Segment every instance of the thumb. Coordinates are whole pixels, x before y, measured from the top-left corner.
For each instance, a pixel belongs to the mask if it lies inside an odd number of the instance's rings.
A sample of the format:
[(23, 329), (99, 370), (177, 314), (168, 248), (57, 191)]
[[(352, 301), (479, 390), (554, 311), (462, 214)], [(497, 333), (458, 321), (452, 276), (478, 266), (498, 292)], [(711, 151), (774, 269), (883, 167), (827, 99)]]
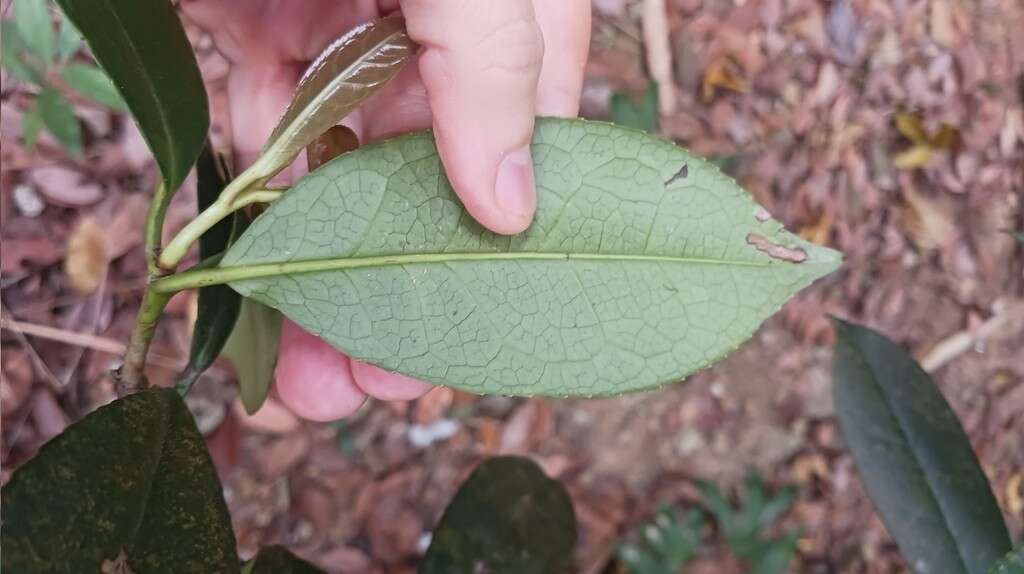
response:
[(410, 36), (425, 47), (419, 66), (430, 104), (438, 149), (449, 179), (470, 214), (485, 227), (502, 234), (520, 233), (530, 225), (536, 206), (532, 160), (529, 147), (534, 125), (536, 89), (543, 56), (543, 41), (531, 0), (506, 0), (482, 2), (466, 2), (462, 0), (401, 0)]

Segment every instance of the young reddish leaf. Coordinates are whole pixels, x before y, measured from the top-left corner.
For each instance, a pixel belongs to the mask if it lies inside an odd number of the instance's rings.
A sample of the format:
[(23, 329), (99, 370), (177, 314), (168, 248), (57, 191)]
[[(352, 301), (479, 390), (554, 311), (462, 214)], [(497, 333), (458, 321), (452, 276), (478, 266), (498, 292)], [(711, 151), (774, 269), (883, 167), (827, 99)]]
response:
[(201, 574), (212, 572), (240, 572), (231, 525), (220, 483), (194, 419), (178, 394), (170, 389), (151, 389), (114, 401), (69, 427), (65, 432), (42, 447), (36, 456), (17, 470), (3, 490), (2, 572), (56, 573), (61, 572), (147, 572)]
[(367, 24), (352, 31), (327, 48), (310, 67), (299, 83), (294, 98), (268, 140), (260, 157), (251, 169), (262, 178), (273, 175), (291, 163), (298, 153), (387, 83), (406, 63), (418, 46), (406, 34), (404, 19), (400, 17), (388, 17)]
[(206, 93), (190, 43), (170, 1), (166, 0), (56, 0), (64, 12), (82, 34), (96, 59), (110, 77), (134, 117), (160, 168), (167, 192), (162, 200), (169, 201), (193, 165), (206, 139), (209, 123)]
[(420, 574), (473, 574), (479, 572), (517, 572), (543, 574), (560, 574), (568, 571), (577, 533), (575, 515), (569, 495), (560, 483), (547, 477), (539, 467), (528, 458), (507, 456), (494, 458), (481, 463), (461, 486), (441, 518), (419, 570)]
[(866, 489), (907, 562), (918, 572), (984, 574), (991, 565), (1010, 550), (1010, 539), (998, 505), (963, 428), (930, 377), (908, 354), (885, 337), (869, 329), (837, 320), (833, 389), (839, 423)]

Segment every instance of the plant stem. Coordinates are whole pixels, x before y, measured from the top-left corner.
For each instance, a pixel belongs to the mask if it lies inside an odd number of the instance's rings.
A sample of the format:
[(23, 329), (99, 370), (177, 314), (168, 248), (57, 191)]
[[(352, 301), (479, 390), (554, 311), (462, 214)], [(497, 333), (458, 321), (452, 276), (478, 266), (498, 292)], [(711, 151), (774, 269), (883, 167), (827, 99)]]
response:
[(145, 292), (139, 313), (124, 356), (123, 365), (115, 373), (117, 396), (122, 397), (148, 387), (148, 382), (144, 373), (146, 357), (159, 319), (172, 294), (154, 291), (152, 282)]
[(161, 246), (163, 222), (172, 194), (168, 192), (165, 185), (162, 181), (155, 191), (146, 217), (144, 229), (144, 239), (145, 257), (149, 274), (155, 276), (160, 274), (157, 262)]
[[(260, 189), (256, 190), (251, 189), (259, 185), (266, 176), (260, 176), (255, 168), (261, 169), (257, 162), (228, 184), (221, 193), (217, 200), (184, 227), (167, 245), (160, 254), (157, 264), (158, 268), (166, 272), (173, 271), (187, 253), (192, 244), (196, 242), (201, 235), (236, 210), (256, 201), (268, 201), (276, 198), (277, 194), (268, 200), (267, 195), (258, 193), (272, 191)], [(259, 199), (248, 200), (250, 195), (256, 195)], [(248, 202), (235, 201), (244, 199)]]

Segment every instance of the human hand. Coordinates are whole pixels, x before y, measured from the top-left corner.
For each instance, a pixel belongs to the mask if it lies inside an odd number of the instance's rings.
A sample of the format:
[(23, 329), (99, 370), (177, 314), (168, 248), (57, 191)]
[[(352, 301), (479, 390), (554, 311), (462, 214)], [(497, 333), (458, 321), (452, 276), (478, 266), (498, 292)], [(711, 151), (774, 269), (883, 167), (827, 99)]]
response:
[[(362, 144), (402, 133), (432, 127), (447, 175), (470, 215), (496, 233), (515, 234), (528, 228), (537, 205), (529, 147), (535, 116), (576, 116), (590, 35), (590, 3), (586, 0), (308, 0), (300, 3), (269, 0), (183, 0), (182, 7), (187, 17), (209, 31), (219, 49), (232, 63), (228, 84), (232, 139), (239, 169), (251, 164), (290, 101), (297, 80), (320, 51), (352, 27), (401, 8), (411, 38), (423, 46), (417, 62), (411, 63), (388, 85), (342, 122), (354, 131)], [(334, 420), (354, 413), (369, 395), (384, 400), (409, 400), (423, 395), (430, 387), (426, 383), (352, 359), (287, 320), (283, 326), (275, 378), (277, 396), (298, 415), (315, 420)], [(305, 171), (301, 158), (289, 173), (293, 179)]]

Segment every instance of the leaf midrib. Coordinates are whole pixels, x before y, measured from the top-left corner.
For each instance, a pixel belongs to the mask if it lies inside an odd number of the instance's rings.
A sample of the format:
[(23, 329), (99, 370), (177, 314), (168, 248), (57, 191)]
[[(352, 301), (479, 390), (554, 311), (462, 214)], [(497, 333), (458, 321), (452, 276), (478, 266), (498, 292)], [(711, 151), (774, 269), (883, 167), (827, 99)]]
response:
[(154, 283), (151, 287), (157, 292), (171, 292), (186, 288), (199, 287), (250, 279), (305, 273), (366, 268), (457, 262), (530, 260), (537, 261), (608, 261), (711, 265), (764, 268), (779, 265), (807, 265), (828, 264), (828, 261), (807, 261), (800, 263), (781, 261), (751, 261), (674, 256), (559, 252), (463, 252), (441, 253), (425, 253), (402, 254), (356, 257), (338, 257), (246, 265), (227, 265), (211, 269), (193, 270), (167, 277)]
[(852, 346), (862, 362), (867, 368), (870, 374), (872, 382), (880, 389), (889, 411), (896, 421), (900, 433), (914, 455), (913, 459), (914, 465), (918, 468), (928, 487), (927, 492), (938, 510), (948, 536), (953, 542), (960, 565), (964, 572), (971, 572), (966, 562), (963, 549), (954, 535), (946, 509), (935, 493), (933, 484), (935, 480), (926, 466), (922, 465), (914, 444), (910, 439), (911, 434), (901, 412), (894, 408), (895, 401), (891, 397), (888, 388), (880, 382), (880, 377), (868, 355), (859, 343)]

